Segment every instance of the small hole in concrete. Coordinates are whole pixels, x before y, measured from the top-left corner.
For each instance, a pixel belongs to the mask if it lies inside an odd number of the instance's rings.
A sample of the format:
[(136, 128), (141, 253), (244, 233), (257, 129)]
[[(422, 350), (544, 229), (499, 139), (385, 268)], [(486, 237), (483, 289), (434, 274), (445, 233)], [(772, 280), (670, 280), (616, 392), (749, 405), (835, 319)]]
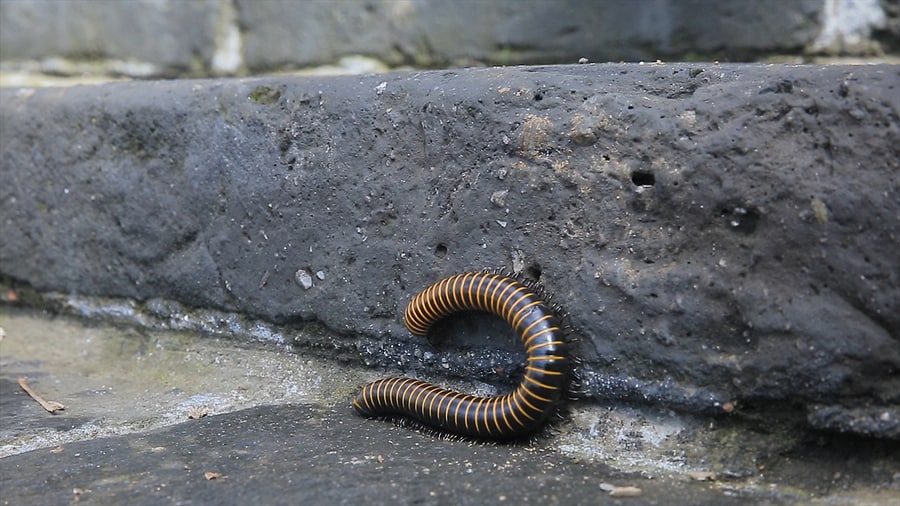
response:
[(633, 183), (638, 186), (653, 186), (655, 183), (655, 176), (652, 172), (644, 171), (636, 171), (632, 173), (631, 179)]
[(541, 276), (542, 272), (540, 265), (535, 263), (530, 266), (526, 267), (524, 271), (525, 276), (530, 279), (534, 281), (539, 281)]

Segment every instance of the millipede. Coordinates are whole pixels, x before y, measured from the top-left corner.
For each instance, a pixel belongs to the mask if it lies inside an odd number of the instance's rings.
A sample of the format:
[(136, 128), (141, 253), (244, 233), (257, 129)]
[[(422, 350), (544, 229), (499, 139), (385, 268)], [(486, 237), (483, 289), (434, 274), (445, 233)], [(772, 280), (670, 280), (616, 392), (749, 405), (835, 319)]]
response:
[(539, 427), (555, 407), (567, 385), (570, 362), (559, 316), (529, 286), (509, 276), (488, 272), (471, 272), (451, 276), (433, 284), (414, 297), (405, 310), (404, 323), (413, 334), (426, 336), (437, 321), (455, 313), (468, 310), (480, 310), (500, 316), (513, 328), (523, 343), (527, 355), (524, 375), (515, 389), (506, 395), (482, 397), (461, 393), (412, 378), (396, 377), (377, 380), (364, 386), (352, 404), (359, 413), (369, 417), (396, 415), (409, 417), (440, 430), (475, 438), (509, 439), (526, 435)]

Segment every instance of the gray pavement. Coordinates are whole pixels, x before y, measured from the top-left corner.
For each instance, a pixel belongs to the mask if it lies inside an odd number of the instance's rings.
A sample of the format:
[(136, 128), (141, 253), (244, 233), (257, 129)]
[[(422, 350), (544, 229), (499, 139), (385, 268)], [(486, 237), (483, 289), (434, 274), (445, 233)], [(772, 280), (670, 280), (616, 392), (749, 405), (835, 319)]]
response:
[[(381, 374), (310, 357), (273, 342), (256, 345), (204, 335), (104, 325), (6, 307), (0, 308), (0, 326), (5, 334), (0, 344), (0, 504), (546, 504), (892, 504), (900, 497), (900, 471), (893, 442), (825, 435), (813, 440), (773, 420), (703, 419), (648, 407), (573, 402), (559, 420), (528, 441), (498, 444), (452, 439), (412, 426), (357, 417), (348, 402), (360, 384)], [(57, 416), (45, 412), (17, 386), (17, 378), (24, 376), (40, 395), (67, 405)], [(467, 388), (486, 392), (489, 386), (474, 384)]]

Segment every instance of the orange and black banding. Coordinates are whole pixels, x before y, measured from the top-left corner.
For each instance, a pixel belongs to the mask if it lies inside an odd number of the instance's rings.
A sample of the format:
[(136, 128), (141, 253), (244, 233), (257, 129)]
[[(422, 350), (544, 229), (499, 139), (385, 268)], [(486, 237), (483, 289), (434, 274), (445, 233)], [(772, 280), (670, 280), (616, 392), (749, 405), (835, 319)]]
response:
[(413, 298), (405, 311), (404, 320), (410, 332), (425, 336), (437, 321), (453, 313), (466, 310), (482, 310), (500, 316), (513, 327), (524, 345), (527, 356), (524, 376), (516, 388), (506, 396), (480, 397), (452, 391), (416, 379), (399, 377), (377, 380), (365, 386), (352, 404), (364, 416), (400, 415), (408, 416), (445, 431), (467, 436), (490, 438), (515, 438), (535, 430), (554, 409), (566, 386), (570, 364), (559, 318), (528, 286), (507, 276), (489, 273), (466, 273), (447, 278), (432, 285)]

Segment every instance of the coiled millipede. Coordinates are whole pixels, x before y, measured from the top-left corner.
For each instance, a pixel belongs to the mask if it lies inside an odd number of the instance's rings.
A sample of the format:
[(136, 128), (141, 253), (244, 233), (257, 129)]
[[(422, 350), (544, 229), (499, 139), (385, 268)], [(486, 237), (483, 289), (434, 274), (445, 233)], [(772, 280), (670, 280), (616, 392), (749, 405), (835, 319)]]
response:
[(500, 439), (520, 437), (536, 429), (554, 409), (567, 384), (570, 362), (559, 319), (547, 304), (532, 292), (531, 288), (513, 278), (498, 274), (484, 272), (459, 274), (439, 281), (415, 296), (405, 310), (404, 321), (413, 334), (425, 336), (437, 321), (451, 314), (466, 310), (480, 310), (498, 315), (511, 325), (523, 343), (527, 356), (524, 376), (516, 388), (506, 395), (491, 397), (478, 397), (439, 387), (417, 379), (398, 377), (377, 380), (365, 386), (353, 402), (356, 411), (365, 416), (403, 415), (413, 418), (435, 428), (465, 436)]

